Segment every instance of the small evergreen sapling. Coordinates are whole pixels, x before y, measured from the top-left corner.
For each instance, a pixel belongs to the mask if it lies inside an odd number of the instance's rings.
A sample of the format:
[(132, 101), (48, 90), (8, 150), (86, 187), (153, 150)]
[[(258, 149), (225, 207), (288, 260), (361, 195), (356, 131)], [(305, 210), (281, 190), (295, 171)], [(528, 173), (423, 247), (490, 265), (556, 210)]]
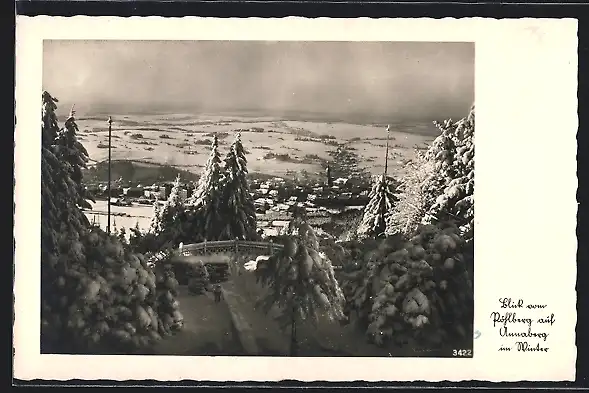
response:
[(392, 211), (396, 199), (393, 181), (391, 178), (381, 175), (376, 177), (371, 191), (369, 195), (369, 201), (364, 210), (362, 220), (357, 230), (357, 234), (360, 238), (373, 237), (378, 237), (384, 235), (387, 230), (387, 220)]
[(189, 276), (188, 287), (191, 292), (197, 294), (202, 294), (205, 289), (206, 289), (210, 282), (210, 278), (206, 267), (202, 261), (198, 261), (194, 265), (190, 267)]
[(160, 216), (161, 214), (161, 205), (159, 201), (160, 200), (156, 200), (153, 205), (153, 213), (152, 217), (148, 231), (150, 233), (156, 234), (160, 232), (161, 232), (162, 228), (161, 224), (162, 224)]
[(168, 198), (161, 207), (157, 201), (154, 207), (154, 217), (151, 224), (151, 231), (158, 239), (159, 244), (170, 243), (173, 247), (185, 240), (185, 229), (187, 218), (185, 212), (185, 206), (180, 194), (181, 183), (179, 174), (175, 181)]
[(258, 281), (269, 289), (267, 297), (263, 298), (261, 302), (267, 313), (276, 305), (280, 313), (278, 321), (283, 328), (290, 326), (291, 337), (290, 356), (298, 356), (297, 323), (307, 320), (316, 322), (322, 317), (339, 320), (343, 319), (343, 312), (344, 296), (335, 277), (333, 267), (330, 260), (319, 250), (318, 240), (311, 228), (303, 217), (299, 217), (291, 222), (283, 250), (266, 261), (259, 261), (256, 271)]

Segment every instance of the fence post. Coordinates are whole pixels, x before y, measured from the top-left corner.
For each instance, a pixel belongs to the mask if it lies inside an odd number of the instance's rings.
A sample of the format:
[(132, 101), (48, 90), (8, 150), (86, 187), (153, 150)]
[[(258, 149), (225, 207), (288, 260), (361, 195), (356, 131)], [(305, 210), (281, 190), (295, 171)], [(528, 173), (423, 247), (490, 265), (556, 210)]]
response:
[(207, 249), (207, 239), (205, 239), (204, 242), (204, 251), (206, 255)]
[(269, 250), (271, 256), (273, 252), (273, 241), (274, 240), (270, 239), (269, 244)]
[(235, 238), (235, 251), (237, 255), (238, 252), (238, 238)]

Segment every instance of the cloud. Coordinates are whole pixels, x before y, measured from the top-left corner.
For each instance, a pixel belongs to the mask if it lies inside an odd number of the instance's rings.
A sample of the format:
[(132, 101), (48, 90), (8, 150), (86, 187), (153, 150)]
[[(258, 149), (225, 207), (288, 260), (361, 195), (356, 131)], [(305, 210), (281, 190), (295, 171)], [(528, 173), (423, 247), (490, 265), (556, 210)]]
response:
[(252, 110), (273, 112), (292, 111), (338, 114), (355, 113), (365, 115), (439, 118), (460, 116), (467, 112), (474, 99), (474, 43), (371, 42), (334, 42), (160, 41), (44, 41), (43, 87), (66, 103), (75, 102), (80, 111), (108, 105), (119, 106), (121, 110), (162, 107), (202, 110)]

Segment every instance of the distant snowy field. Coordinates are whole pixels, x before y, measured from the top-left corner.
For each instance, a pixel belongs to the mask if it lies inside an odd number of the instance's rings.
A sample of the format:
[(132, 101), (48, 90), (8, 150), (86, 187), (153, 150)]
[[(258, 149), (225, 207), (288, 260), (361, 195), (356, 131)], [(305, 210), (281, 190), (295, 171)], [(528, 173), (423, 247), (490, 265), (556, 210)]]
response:
[[(199, 174), (208, 156), (208, 148), (212, 133), (219, 133), (220, 152), (224, 155), (237, 130), (241, 130), (243, 144), (248, 152), (249, 170), (273, 175), (283, 175), (289, 171), (307, 171), (313, 173), (321, 170), (320, 163), (314, 156), (326, 159), (335, 147), (319, 141), (305, 141), (304, 138), (316, 138), (327, 135), (334, 137), (338, 143), (350, 142), (358, 155), (360, 164), (373, 173), (380, 173), (383, 168), (386, 132), (384, 126), (350, 124), (342, 122), (288, 121), (267, 117), (223, 116), (176, 114), (160, 115), (113, 115), (112, 160), (132, 160), (171, 165), (194, 172)], [(403, 174), (402, 161), (413, 158), (415, 146), (423, 147), (430, 143), (436, 134), (435, 126), (430, 123), (391, 125), (391, 152), (389, 164), (392, 173)], [(79, 135), (93, 161), (102, 161), (108, 158), (108, 116), (86, 116), (78, 114)], [(269, 152), (276, 154), (288, 154), (294, 162), (263, 158)]]
[[(138, 205), (136, 204), (132, 206), (111, 206), (111, 225), (119, 229), (124, 227), (127, 231), (127, 235), (129, 235), (129, 229), (135, 227), (138, 222), (140, 229), (145, 230), (149, 228), (153, 214), (153, 207), (145, 205)], [(86, 210), (85, 213), (90, 222), (96, 222), (101, 228), (106, 229), (107, 227), (107, 209), (108, 211), (107, 201), (99, 200), (92, 204), (92, 210)], [(126, 215), (116, 215), (121, 213)]]

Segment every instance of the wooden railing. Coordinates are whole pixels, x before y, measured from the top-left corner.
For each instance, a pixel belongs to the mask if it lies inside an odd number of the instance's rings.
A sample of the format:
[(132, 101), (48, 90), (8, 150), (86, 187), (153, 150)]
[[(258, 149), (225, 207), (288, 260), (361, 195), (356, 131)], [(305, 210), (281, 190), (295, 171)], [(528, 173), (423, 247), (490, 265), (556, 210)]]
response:
[(218, 253), (246, 253), (250, 252), (261, 253), (267, 253), (271, 255), (275, 252), (282, 249), (284, 245), (271, 242), (244, 241), (238, 240), (230, 240), (228, 241), (207, 241), (199, 243), (183, 245), (182, 249), (162, 251), (147, 254), (148, 265), (154, 266), (158, 262), (169, 257), (182, 256), (194, 256)]
[[(232, 252), (236, 253), (243, 252), (266, 252), (270, 255), (283, 249), (284, 245), (271, 242), (239, 241), (214, 241), (183, 245), (181, 255), (183, 256), (202, 255), (207, 253), (226, 252)], [(342, 266), (332, 266), (336, 272), (342, 270)]]
[(266, 252), (271, 254), (282, 249), (284, 245), (271, 242), (244, 241), (242, 240), (230, 240), (226, 241), (208, 241), (193, 244), (183, 245), (181, 252), (184, 256), (197, 255), (220, 252), (230, 252), (234, 253), (245, 252)]
[[(271, 255), (278, 251), (282, 250), (284, 246), (281, 244), (270, 242), (245, 241), (239, 240), (231, 240), (227, 241), (209, 241), (198, 243), (183, 245), (182, 249), (173, 251), (175, 255), (187, 256), (202, 255), (218, 253), (233, 253), (262, 252)], [(155, 262), (167, 256), (168, 254), (164, 252), (160, 252), (151, 256), (151, 261)], [(334, 270), (338, 271), (343, 268), (340, 266), (333, 266)]]

